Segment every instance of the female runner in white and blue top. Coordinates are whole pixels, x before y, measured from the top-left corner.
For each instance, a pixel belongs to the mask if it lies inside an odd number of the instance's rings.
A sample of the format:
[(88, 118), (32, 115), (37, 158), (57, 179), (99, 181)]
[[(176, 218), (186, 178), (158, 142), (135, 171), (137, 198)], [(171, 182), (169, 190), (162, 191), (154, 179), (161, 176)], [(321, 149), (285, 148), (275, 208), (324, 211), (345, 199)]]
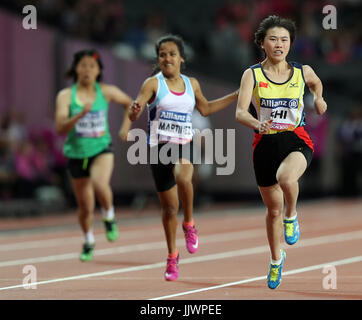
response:
[[(158, 160), (156, 164), (151, 161), (151, 169), (162, 208), (162, 218), (168, 249), (167, 267), (164, 275), (165, 280), (172, 281), (178, 279), (178, 267), (179, 255), (176, 246), (177, 215), (179, 208), (179, 201), (178, 194), (180, 194), (184, 216), (183, 229), (185, 234), (187, 250), (191, 253), (196, 252), (199, 246), (197, 232), (193, 220), (193, 191), (192, 178), (193, 174), (192, 153), (192, 113), (195, 106), (203, 116), (208, 116), (225, 108), (238, 99), (238, 90), (221, 98), (209, 102), (203, 95), (198, 81), (181, 74), (181, 67), (185, 61), (185, 57), (183, 41), (179, 36), (168, 35), (159, 39), (156, 44), (157, 68), (151, 77), (145, 80), (136, 99), (131, 106), (128, 117), (133, 121), (137, 120), (147, 104), (149, 115), (149, 130), (148, 141), (152, 158), (155, 153)], [(168, 164), (166, 159), (172, 159)]]

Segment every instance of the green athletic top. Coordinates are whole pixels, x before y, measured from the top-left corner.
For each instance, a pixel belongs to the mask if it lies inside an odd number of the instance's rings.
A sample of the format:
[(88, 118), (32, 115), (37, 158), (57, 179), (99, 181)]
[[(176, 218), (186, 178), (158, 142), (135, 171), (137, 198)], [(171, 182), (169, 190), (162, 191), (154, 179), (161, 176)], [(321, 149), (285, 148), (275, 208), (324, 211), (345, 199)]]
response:
[[(108, 118), (108, 104), (101, 90), (99, 83), (95, 82), (96, 98), (93, 104), (90, 112), (89, 112), (79, 120), (74, 127), (67, 135), (63, 151), (65, 156), (68, 158), (82, 159), (94, 156), (106, 148), (111, 142), (111, 136), (109, 131)], [(75, 83), (72, 88), (69, 115), (71, 117), (81, 112), (83, 108), (83, 104), (76, 97), (77, 86)]]

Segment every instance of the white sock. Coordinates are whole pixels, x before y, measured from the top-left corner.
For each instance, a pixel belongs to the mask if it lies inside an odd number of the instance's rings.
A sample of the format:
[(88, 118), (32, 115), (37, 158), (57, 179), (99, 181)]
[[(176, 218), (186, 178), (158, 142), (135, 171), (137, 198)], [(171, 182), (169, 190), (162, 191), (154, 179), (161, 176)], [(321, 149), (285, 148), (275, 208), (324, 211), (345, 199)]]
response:
[(91, 228), (87, 233), (84, 233), (85, 242), (89, 244), (94, 244), (95, 240), (94, 236), (93, 231)]
[(102, 207), (101, 210), (103, 219), (108, 221), (113, 220), (115, 216), (114, 207), (112, 206), (107, 210)]
[(282, 257), (278, 260), (273, 260), (271, 257), (271, 262), (273, 265), (277, 265), (281, 264), (283, 256), (282, 254), (282, 250), (280, 250), (281, 256)]
[(281, 263), (282, 259), (281, 257), (279, 260), (275, 260), (271, 259), (271, 264), (275, 265), (279, 265)]
[(293, 220), (297, 217), (297, 213), (293, 216), (289, 217), (285, 217), (285, 220)]

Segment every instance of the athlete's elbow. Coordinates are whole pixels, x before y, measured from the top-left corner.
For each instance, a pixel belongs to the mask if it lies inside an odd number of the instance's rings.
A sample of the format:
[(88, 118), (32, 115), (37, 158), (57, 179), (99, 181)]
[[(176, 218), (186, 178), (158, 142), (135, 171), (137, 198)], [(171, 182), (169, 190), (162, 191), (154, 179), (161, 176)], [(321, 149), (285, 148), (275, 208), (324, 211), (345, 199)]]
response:
[(235, 117), (237, 122), (241, 123), (241, 116), (237, 113), (236, 112), (236, 117)]
[(199, 110), (201, 115), (204, 117), (208, 117), (206, 116), (210, 115), (209, 109), (207, 108), (203, 109), (201, 109)]
[(55, 129), (56, 133), (59, 135), (63, 135), (67, 133), (67, 132), (64, 127), (65, 126), (57, 125), (56, 124)]
[(244, 116), (244, 112), (241, 110), (240, 110), (236, 112), (236, 121), (242, 124), (243, 124)]

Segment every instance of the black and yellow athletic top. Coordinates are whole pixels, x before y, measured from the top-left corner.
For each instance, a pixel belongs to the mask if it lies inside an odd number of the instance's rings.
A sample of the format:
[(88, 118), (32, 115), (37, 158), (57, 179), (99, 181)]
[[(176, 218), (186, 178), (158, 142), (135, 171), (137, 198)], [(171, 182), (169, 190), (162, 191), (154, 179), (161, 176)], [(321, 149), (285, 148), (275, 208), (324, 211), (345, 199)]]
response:
[(292, 73), (289, 79), (283, 83), (278, 83), (274, 82), (267, 77), (260, 63), (251, 67), (255, 82), (252, 97), (252, 105), (249, 111), (260, 121), (264, 121), (272, 118), (273, 122), (268, 134), (272, 134), (283, 131), (294, 131), (296, 127), (305, 126), (305, 118), (303, 98), (305, 85), (305, 81), (301, 64), (294, 62), (288, 62), (292, 68)]

